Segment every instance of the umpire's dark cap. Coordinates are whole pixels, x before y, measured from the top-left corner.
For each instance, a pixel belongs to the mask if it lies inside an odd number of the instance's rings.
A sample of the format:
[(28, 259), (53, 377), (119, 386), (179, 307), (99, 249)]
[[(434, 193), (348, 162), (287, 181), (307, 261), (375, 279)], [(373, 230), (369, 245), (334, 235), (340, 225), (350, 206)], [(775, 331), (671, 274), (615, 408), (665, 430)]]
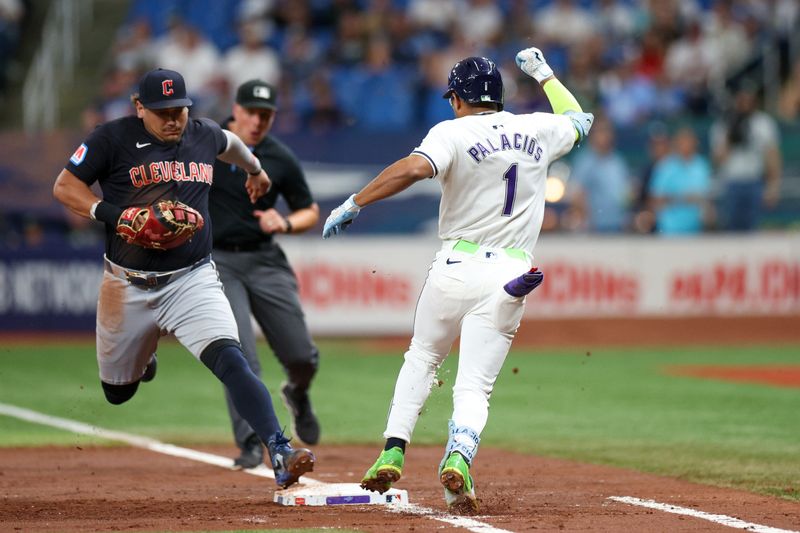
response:
[(146, 73), (141, 79), (139, 85), (139, 100), (144, 107), (150, 109), (160, 109), (191, 106), (193, 102), (187, 96), (185, 82), (181, 74), (175, 71), (158, 68)]
[(277, 109), (277, 89), (272, 85), (262, 80), (254, 79), (246, 82), (238, 87), (236, 97), (236, 103), (244, 107), (249, 108)]

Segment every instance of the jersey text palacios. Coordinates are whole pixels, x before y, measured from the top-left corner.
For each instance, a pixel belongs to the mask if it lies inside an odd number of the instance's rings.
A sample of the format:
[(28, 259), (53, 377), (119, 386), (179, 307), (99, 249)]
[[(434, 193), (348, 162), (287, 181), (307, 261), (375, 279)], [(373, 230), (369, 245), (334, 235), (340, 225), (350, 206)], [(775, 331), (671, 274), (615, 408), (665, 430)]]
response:
[(213, 165), (205, 163), (188, 162), (188, 171), (187, 173), (186, 163), (173, 161), (159, 161), (132, 167), (129, 171), (129, 175), (132, 183), (137, 189), (148, 185), (173, 181), (188, 181), (201, 183), (205, 183), (211, 185), (213, 181)]
[(467, 152), (477, 164), (482, 162), (485, 158), (493, 153), (510, 150), (517, 150), (534, 157), (536, 161), (540, 160), (542, 152), (542, 148), (536, 139), (526, 134), (516, 133), (509, 135), (502, 133), (493, 141), (487, 137), (484, 142), (478, 142), (468, 148)]

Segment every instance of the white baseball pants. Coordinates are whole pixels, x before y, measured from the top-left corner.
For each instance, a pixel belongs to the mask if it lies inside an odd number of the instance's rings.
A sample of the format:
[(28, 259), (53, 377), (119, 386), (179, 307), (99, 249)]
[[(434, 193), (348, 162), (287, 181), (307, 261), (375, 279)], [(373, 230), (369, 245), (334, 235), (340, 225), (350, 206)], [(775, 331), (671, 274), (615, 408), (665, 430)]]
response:
[(466, 426), (481, 434), (488, 417), (489, 398), (522, 317), (525, 299), (512, 297), (503, 290), (503, 284), (530, 270), (530, 260), (519, 256), (513, 257), (503, 249), (479, 247), (472, 253), (453, 250), (456, 241), (446, 241), (433, 262), (416, 308), (413, 337), (397, 380), (384, 438), (395, 437), (409, 442), (420, 412), (432, 389), (438, 369), (448, 354), (456, 337), (461, 335), (457, 376), (453, 389), (453, 420), (457, 426)]

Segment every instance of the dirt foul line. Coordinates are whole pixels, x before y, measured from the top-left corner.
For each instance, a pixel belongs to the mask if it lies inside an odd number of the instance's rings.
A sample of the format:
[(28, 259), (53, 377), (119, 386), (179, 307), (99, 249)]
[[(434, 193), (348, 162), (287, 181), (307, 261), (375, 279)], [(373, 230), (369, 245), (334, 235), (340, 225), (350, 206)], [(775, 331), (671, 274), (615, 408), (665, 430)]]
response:
[[(228, 469), (232, 469), (232, 460), (229, 458), (160, 442), (151, 438), (118, 431), (105, 429), (78, 421), (53, 416), (8, 404), (0, 403), (0, 414), (9, 416), (30, 422), (53, 427), (77, 433), (121, 442), (155, 452), (191, 460)], [(388, 506), (386, 509), (392, 512), (401, 512), (414, 514), (469, 530), (475, 533), (513, 533), (470, 518), (445, 514), (435, 510), (413, 504)], [(273, 471), (265, 467), (242, 471), (248, 474), (274, 479)], [(310, 484), (322, 485), (326, 483), (303, 476), (303, 481)]]
[(607, 499), (615, 501), (662, 511), (669, 513), (689, 516), (713, 522), (733, 528), (746, 530), (757, 533), (800, 533), (796, 531), (765, 526), (744, 521), (727, 515), (713, 514), (688, 508), (671, 505), (657, 502), (653, 500), (647, 500), (626, 496), (612, 496)]

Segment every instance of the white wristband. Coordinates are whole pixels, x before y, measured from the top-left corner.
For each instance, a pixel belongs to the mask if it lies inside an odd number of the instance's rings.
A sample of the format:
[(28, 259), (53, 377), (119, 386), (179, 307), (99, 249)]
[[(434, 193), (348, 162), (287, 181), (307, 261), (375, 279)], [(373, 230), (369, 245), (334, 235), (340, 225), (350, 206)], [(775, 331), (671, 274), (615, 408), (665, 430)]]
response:
[(91, 206), (89, 211), (89, 215), (92, 220), (97, 220), (96, 217), (95, 212), (97, 207), (102, 201), (103, 200), (99, 200), (94, 203)]

